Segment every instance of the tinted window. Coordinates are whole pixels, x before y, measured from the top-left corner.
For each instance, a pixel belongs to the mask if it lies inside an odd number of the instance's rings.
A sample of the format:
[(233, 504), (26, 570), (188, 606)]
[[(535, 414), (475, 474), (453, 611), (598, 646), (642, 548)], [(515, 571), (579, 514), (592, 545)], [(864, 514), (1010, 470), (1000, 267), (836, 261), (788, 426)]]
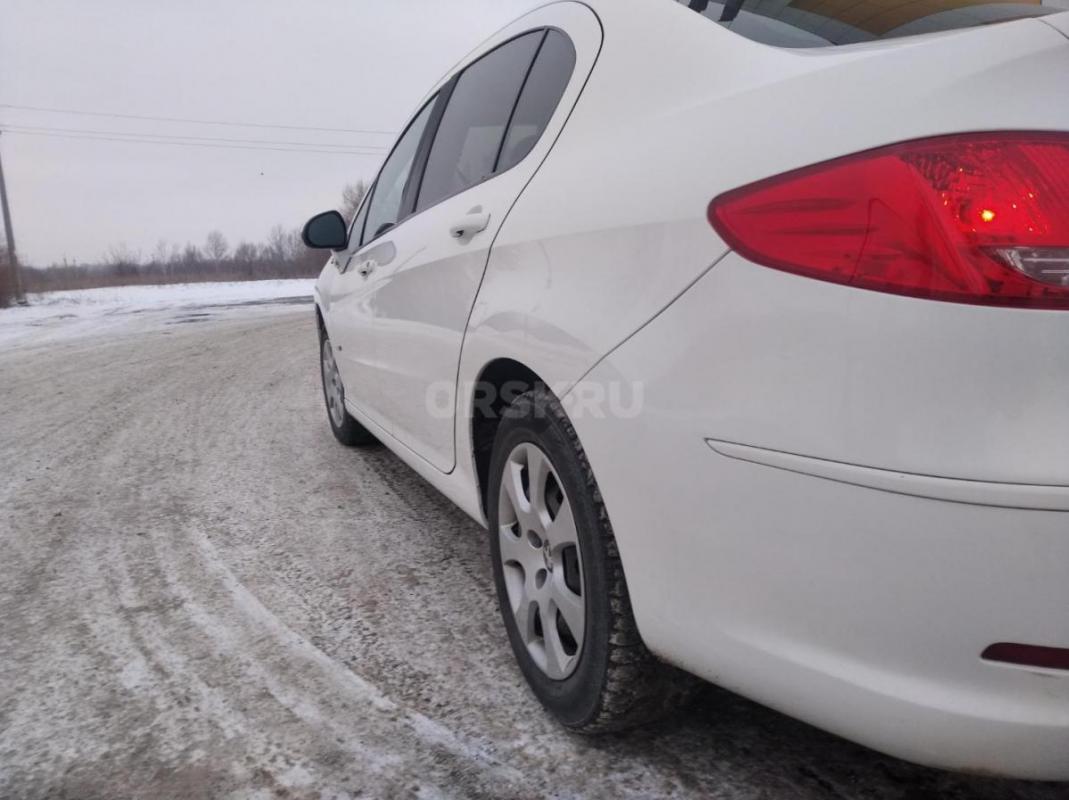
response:
[(428, 160), (419, 197), (418, 208), (422, 209), (483, 181), (492, 174), (508, 121), (543, 34), (539, 31), (516, 38), (491, 52), (465, 69), (457, 81), (441, 120)]
[(558, 105), (574, 70), (576, 54), (570, 40), (560, 32), (551, 30), (544, 41), (522, 91), (510, 124), (497, 166), (496, 172), (505, 171), (521, 161), (533, 148), (540, 138)]
[(382, 168), (374, 188), (368, 212), (362, 241), (368, 241), (378, 235), (385, 226), (396, 224), (407, 214), (408, 209), (402, 208), (402, 201), (405, 195), (405, 190), (424, 130), (431, 115), (436, 100), (431, 99), (406, 130)]
[(722, 2), (707, 0), (675, 0), (746, 37), (768, 44), (790, 47), (816, 47), (857, 43), (975, 26), (1052, 13), (1066, 9), (1065, 0), (1018, 0), (1014, 2), (993, 2), (989, 0), (831, 0), (729, 0)]

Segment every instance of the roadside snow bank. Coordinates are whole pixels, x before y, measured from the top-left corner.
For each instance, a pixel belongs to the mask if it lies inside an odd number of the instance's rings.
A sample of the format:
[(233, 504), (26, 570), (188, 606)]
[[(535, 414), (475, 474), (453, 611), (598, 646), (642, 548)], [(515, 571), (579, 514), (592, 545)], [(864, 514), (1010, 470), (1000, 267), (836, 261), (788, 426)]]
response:
[(314, 279), (182, 284), (155, 286), (128, 286), (44, 293), (29, 296), (30, 305), (0, 309), (0, 348), (56, 341), (63, 338), (92, 336), (131, 329), (138, 330), (162, 325), (206, 321), (220, 313), (255, 308), (264, 309), (311, 304)]

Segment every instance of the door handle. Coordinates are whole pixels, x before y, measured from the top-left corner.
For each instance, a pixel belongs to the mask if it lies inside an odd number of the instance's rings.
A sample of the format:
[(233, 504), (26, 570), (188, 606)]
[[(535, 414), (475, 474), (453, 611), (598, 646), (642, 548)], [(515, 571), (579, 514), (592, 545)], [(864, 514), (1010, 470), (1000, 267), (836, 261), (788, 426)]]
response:
[(460, 240), (469, 239), (489, 226), (490, 220), (490, 214), (481, 211), (481, 208), (477, 207), (464, 216), (461, 220), (457, 221), (450, 229), (450, 235), (454, 238)]

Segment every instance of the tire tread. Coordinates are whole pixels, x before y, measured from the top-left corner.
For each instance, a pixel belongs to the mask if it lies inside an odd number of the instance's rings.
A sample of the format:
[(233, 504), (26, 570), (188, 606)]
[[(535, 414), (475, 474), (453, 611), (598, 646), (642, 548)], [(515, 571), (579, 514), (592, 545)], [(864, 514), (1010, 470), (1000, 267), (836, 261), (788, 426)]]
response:
[(569, 728), (579, 733), (596, 734), (615, 732), (649, 723), (676, 711), (688, 701), (699, 684), (696, 678), (661, 661), (647, 649), (640, 635), (635, 621), (623, 568), (608, 512), (592, 470), (574, 427), (556, 397), (543, 386), (538, 386), (518, 397), (505, 412), (506, 416), (526, 417), (533, 414), (546, 414), (565, 437), (578, 461), (588, 494), (597, 509), (601, 544), (605, 550), (611, 611), (607, 665), (600, 698), (591, 717)]

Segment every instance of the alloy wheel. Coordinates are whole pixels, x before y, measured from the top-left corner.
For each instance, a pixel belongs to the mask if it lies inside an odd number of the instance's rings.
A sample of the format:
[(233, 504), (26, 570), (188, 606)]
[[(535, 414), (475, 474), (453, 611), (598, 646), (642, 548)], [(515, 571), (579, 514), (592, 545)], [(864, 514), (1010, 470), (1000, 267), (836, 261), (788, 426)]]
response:
[(581, 654), (586, 624), (581, 555), (573, 512), (558, 476), (546, 454), (534, 444), (526, 442), (515, 446), (506, 461), (499, 496), (499, 548), (509, 602), (521, 639), (535, 664), (551, 679), (564, 680), (575, 670)]
[(341, 380), (333, 354), (331, 343), (327, 338), (322, 341), (322, 378), (329, 415), (335, 427), (340, 428), (345, 422), (344, 392)]

